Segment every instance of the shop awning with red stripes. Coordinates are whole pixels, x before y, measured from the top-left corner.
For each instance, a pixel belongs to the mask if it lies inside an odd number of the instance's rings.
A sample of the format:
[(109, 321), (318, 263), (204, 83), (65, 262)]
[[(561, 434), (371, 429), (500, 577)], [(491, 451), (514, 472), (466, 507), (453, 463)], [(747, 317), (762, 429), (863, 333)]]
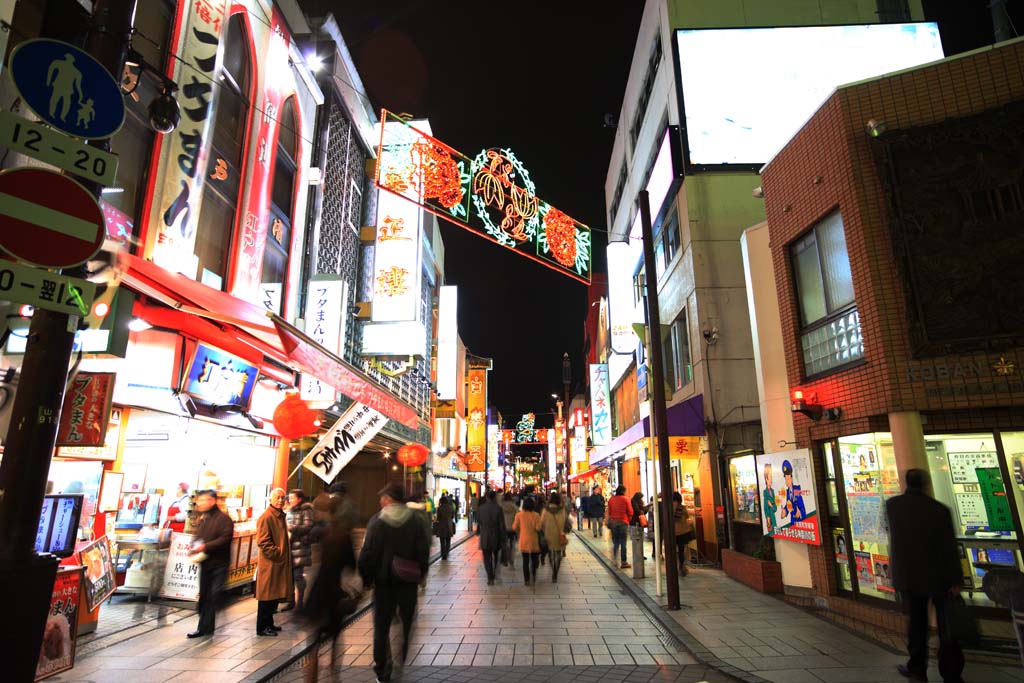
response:
[(585, 481), (591, 479), (598, 473), (600, 468), (593, 468), (586, 471), (568, 476), (568, 482)]

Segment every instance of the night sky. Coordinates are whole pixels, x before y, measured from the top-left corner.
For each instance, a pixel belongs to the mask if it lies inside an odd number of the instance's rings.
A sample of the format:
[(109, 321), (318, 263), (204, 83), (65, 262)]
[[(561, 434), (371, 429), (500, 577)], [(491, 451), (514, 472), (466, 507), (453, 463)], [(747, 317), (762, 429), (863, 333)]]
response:
[[(510, 147), (530, 171), (540, 197), (594, 229), (596, 273), (604, 270), (605, 219), (603, 187), (615, 131), (603, 126), (605, 113), (618, 115), (644, 2), (640, 0), (611, 0), (601, 3), (572, 0), (524, 0), (511, 3), (485, 3), (478, 0), (341, 0), (302, 3), (312, 16), (332, 7), (374, 106), (429, 119), (435, 136), (470, 157), (485, 147)], [(587, 311), (585, 286), (451, 224), (440, 221), (446, 252), (447, 284), (459, 285), (459, 331), (471, 354), (494, 358), (489, 397), (512, 425), (524, 411), (538, 412), (538, 423), (549, 423), (553, 392), (561, 394), (561, 356), (567, 350), (573, 362), (574, 383), (583, 384), (583, 323)], [(924, 0), (927, 19), (939, 21), (947, 56), (992, 43), (992, 27), (986, 0)], [(1009, 0), (1010, 16), (1016, 27), (1024, 24), (1020, 2)]]

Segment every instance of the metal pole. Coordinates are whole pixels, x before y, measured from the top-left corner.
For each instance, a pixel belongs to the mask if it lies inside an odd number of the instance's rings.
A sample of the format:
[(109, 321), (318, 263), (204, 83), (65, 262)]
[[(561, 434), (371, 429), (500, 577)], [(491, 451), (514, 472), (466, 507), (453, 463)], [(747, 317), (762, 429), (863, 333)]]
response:
[[(29, 681), (33, 679), (39, 654), (58, 562), (53, 555), (35, 553), (34, 541), (57, 433), (78, 317), (37, 308), (33, 316), (22, 365), (18, 391), (14, 403), (0, 473), (0, 600), (10, 614), (19, 615), (19, 626), (0, 639), (0, 661), (4, 661), (4, 673), (10, 680)], [(98, 59), (117, 82), (120, 78), (135, 10), (135, 0), (99, 0), (94, 5), (92, 23), (84, 49)], [(98, 199), (102, 187), (96, 183), (84, 182)], [(100, 149), (110, 150), (109, 139), (91, 142)]]
[[(656, 434), (658, 451), (658, 462), (662, 496), (661, 511), (667, 525), (674, 519), (672, 498), (673, 488), (669, 458), (669, 448), (660, 329), (660, 316), (657, 287), (657, 278), (648, 192), (644, 189), (638, 196), (641, 218), (644, 263), (646, 284), (646, 297), (650, 336), (649, 357), (650, 369), (648, 383), (651, 405), (651, 419), (652, 433)], [(668, 609), (675, 610), (680, 608), (677, 551), (675, 544), (665, 541), (666, 576), (668, 599)]]
[[(652, 506), (652, 515), (654, 526), (654, 549), (653, 554), (655, 570), (656, 588), (656, 597), (660, 598), (662, 594), (661, 545), (660, 506), (657, 500), (657, 493), (659, 489), (657, 482), (659, 478), (657, 470), (654, 477), (654, 484), (651, 488), (655, 493), (655, 502)], [(657, 469), (658, 461), (654, 430), (652, 429), (649, 435), (649, 451)], [(645, 328), (645, 346), (648, 358), (650, 357), (650, 347), (651, 343), (650, 328), (648, 324)], [(650, 389), (651, 376), (648, 372), (648, 392)]]

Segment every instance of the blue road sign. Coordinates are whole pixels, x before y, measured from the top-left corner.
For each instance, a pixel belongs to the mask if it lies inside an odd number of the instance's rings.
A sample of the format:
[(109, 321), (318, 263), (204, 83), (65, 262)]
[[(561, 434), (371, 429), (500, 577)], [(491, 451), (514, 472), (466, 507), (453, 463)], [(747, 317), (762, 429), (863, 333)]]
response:
[(10, 71), (19, 94), (27, 105), (44, 121), (67, 134), (81, 138), (96, 139), (109, 137), (119, 130), (124, 121), (125, 111), (122, 93), (118, 83), (102, 65), (91, 56), (73, 45), (52, 39), (34, 39), (22, 43), (16, 47), (10, 58)]

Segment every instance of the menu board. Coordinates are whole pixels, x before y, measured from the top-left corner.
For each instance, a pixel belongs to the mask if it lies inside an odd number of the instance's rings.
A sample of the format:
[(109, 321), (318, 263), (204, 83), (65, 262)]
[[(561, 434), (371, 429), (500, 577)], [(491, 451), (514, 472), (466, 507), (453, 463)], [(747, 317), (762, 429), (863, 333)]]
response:
[(199, 580), (200, 564), (192, 562), (189, 556), (193, 541), (196, 537), (190, 534), (172, 533), (168, 560), (165, 568), (164, 581), (160, 591), (160, 596), (192, 601), (197, 601), (199, 596)]
[(989, 525), (985, 507), (985, 502), (982, 495), (975, 493), (956, 493), (955, 498), (961, 524), (968, 530), (986, 529)]
[(87, 610), (91, 612), (97, 608), (102, 602), (114, 592), (115, 588), (114, 568), (111, 558), (109, 542), (105, 535), (83, 547), (78, 552), (79, 562), (85, 569), (84, 584)]
[(38, 681), (73, 667), (75, 656), (80, 586), (82, 571), (80, 567), (60, 568), (55, 578), (53, 589), (34, 680)]
[(40, 553), (48, 552), (60, 557), (68, 557), (74, 553), (78, 529), (84, 498), (82, 494), (45, 495), (43, 502), (35, 540), (35, 550)]
[(976, 472), (977, 468), (998, 468), (998, 461), (996, 452), (967, 452), (963, 453), (947, 453), (950, 469), (950, 475), (954, 484), (963, 484), (978, 483), (978, 477)]

